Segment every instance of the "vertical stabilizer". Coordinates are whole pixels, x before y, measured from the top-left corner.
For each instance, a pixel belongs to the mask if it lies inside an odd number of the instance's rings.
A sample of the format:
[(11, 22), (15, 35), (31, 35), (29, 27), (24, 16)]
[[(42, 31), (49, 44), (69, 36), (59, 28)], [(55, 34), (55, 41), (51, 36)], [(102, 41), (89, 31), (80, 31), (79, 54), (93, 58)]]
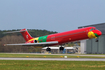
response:
[(31, 35), (28, 33), (27, 29), (24, 29), (20, 30), (20, 32), (26, 41), (30, 40), (31, 39), (32, 39)]

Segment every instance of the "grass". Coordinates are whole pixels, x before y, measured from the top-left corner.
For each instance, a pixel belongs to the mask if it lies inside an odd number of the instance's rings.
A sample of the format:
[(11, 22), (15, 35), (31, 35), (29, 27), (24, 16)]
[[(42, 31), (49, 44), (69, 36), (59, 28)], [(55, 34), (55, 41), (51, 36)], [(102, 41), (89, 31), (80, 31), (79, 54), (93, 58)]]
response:
[[(105, 70), (105, 61), (43, 61), (27, 60), (0, 60), (0, 70)], [(47, 55), (43, 54), (20, 54), (4, 53), (0, 53), (0, 57), (15, 57), (13, 58), (17, 57), (32, 58), (64, 58), (64, 56), (67, 56), (69, 58), (105, 58), (105, 57), (97, 56), (83, 56), (77, 55), (79, 56), (75, 55), (77, 56), (62, 54), (64, 55), (59, 54), (61, 55), (49, 55), (45, 54)]]
[(69, 58), (105, 58), (105, 55), (104, 57), (100, 56), (85, 56), (75, 55), (77, 56), (73, 55), (65, 55), (67, 54), (63, 55), (53, 55), (49, 54), (51, 55), (44, 54), (40, 55), (42, 54), (19, 54), (5, 53), (0, 53), (0, 57), (12, 57), (16, 58), (14, 57), (22, 58), (20, 57), (27, 58), (64, 58), (64, 56), (67, 56)]
[(105, 62), (101, 61), (40, 61), (26, 60), (0, 60), (0, 70), (105, 70)]

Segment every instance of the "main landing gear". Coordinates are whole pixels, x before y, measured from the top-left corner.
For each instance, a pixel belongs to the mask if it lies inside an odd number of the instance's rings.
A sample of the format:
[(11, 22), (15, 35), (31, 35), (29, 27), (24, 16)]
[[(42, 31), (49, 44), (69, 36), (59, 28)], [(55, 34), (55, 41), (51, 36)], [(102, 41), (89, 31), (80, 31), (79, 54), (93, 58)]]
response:
[(52, 49), (48, 47), (46, 50), (46, 51), (50, 52), (51, 50)]
[[(63, 53), (64, 49), (64, 48), (61, 44), (59, 48), (60, 49), (55, 49), (59, 52), (57, 53)], [(46, 50), (47, 52), (51, 52), (51, 48), (49, 47), (47, 47)]]
[(64, 46), (63, 48), (61, 44), (61, 47), (59, 47), (59, 50), (62, 51), (64, 50)]

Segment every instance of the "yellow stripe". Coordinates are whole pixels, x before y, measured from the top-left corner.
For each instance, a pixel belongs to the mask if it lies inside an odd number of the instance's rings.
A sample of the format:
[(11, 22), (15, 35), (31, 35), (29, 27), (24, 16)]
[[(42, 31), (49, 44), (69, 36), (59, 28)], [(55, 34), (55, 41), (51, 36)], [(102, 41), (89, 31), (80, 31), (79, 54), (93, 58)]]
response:
[(29, 42), (35, 40), (39, 41), (38, 40), (39, 37), (31, 39), (27, 42)]
[(88, 37), (91, 38), (96, 38), (95, 34), (93, 34), (95, 33), (91, 31), (89, 32), (88, 33)]

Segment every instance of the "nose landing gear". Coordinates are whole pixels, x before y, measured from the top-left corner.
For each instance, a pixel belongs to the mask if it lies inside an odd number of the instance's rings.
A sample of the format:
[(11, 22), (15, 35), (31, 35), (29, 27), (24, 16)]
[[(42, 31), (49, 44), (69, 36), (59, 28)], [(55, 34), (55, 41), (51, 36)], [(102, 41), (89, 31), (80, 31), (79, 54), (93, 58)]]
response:
[(97, 38), (96, 41), (97, 42), (98, 42)]
[(95, 42), (98, 42), (99, 41), (97, 37)]

